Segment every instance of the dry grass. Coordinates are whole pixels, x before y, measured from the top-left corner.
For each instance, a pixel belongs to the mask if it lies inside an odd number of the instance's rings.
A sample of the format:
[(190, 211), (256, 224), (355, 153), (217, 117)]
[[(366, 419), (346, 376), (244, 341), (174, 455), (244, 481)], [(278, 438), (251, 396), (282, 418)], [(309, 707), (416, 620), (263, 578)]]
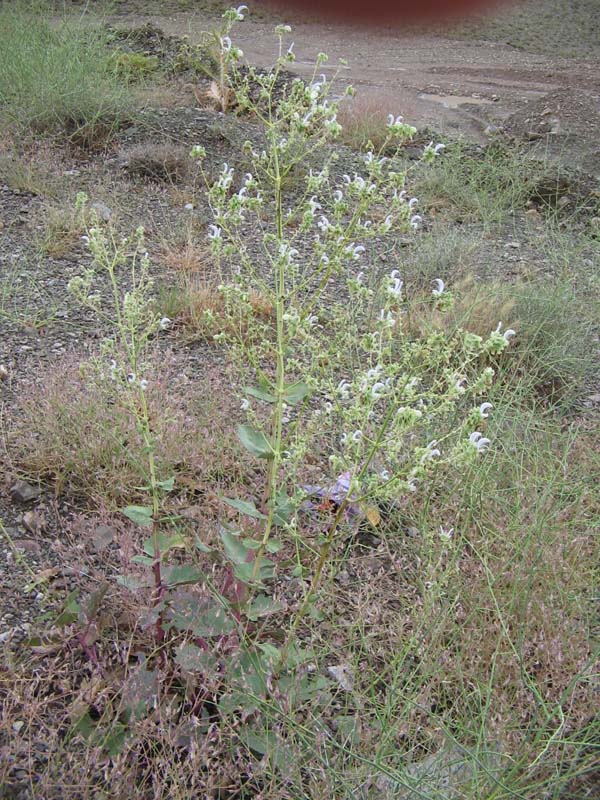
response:
[(189, 174), (190, 166), (190, 160), (186, 149), (171, 143), (143, 144), (132, 148), (122, 154), (126, 164), (125, 168), (127, 173), (131, 178), (165, 183), (173, 185), (183, 182)]
[(392, 94), (387, 95), (379, 90), (359, 90), (355, 96), (344, 100), (340, 107), (338, 118), (343, 130), (340, 138), (341, 142), (356, 150), (363, 150), (370, 140), (376, 151), (380, 150), (386, 142), (388, 134), (388, 115), (394, 111), (395, 116), (401, 112), (395, 111), (397, 101)]
[[(58, 494), (66, 492), (92, 503), (113, 508), (140, 496), (139, 487), (149, 480), (144, 471), (144, 447), (133, 413), (113, 400), (105, 366), (104, 374), (94, 366), (79, 365), (73, 359), (40, 374), (20, 403), (16, 428), (9, 433), (8, 448), (14, 466), (23, 472), (48, 482)], [(159, 471), (165, 478), (174, 475), (187, 486), (198, 486), (212, 483), (214, 491), (221, 483), (236, 479), (236, 458), (229, 460), (236, 447), (231, 430), (222, 428), (222, 417), (211, 418), (215, 407), (207, 401), (212, 391), (189, 377), (186, 371), (181, 371), (172, 356), (156, 354), (148, 367), (151, 389), (148, 393), (151, 418), (158, 444), (156, 455)], [(229, 406), (227, 399), (219, 392), (219, 400), (223, 409)]]

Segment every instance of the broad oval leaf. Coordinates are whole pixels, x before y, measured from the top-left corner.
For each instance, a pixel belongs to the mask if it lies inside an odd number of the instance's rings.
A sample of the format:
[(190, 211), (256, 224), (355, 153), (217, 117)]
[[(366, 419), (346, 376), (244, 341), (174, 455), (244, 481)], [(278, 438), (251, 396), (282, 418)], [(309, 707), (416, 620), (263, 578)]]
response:
[(167, 568), (163, 568), (163, 580), (170, 586), (174, 586), (198, 583), (202, 578), (202, 574), (193, 564), (187, 565), (178, 565)]
[(291, 405), (295, 405), (305, 399), (310, 390), (308, 385), (304, 381), (299, 381), (285, 388), (284, 393), (284, 401)]
[(153, 521), (152, 514), (153, 512), (151, 507), (145, 506), (130, 505), (122, 509), (122, 513), (129, 519), (136, 524), (146, 527), (152, 527)]
[(229, 506), (241, 512), (241, 513), (256, 519), (266, 519), (267, 517), (258, 510), (253, 503), (239, 499), (233, 499), (222, 497), (223, 501)]
[(274, 403), (278, 400), (276, 396), (260, 388), (256, 388), (248, 386), (244, 387), (244, 392), (249, 395), (263, 401), (270, 403)]
[(238, 437), (245, 448), (251, 453), (259, 458), (270, 459), (274, 458), (274, 452), (269, 441), (262, 432), (256, 430), (248, 425), (237, 425), (237, 431)]

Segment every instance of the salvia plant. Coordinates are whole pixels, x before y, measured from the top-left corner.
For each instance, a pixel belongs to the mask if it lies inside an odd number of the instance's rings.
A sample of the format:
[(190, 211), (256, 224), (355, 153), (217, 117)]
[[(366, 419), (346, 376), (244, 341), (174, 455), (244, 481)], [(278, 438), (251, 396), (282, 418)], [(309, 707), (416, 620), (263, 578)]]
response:
[[(341, 131), (331, 82), (319, 71), (328, 59), (320, 53), (311, 82), (291, 78), (282, 92), (287, 65), (294, 60), (293, 46), (284, 44), (290, 26), (278, 26), (279, 59), (268, 75), (231, 65), (237, 105), (259, 119), (264, 129), (264, 146), (244, 143), (245, 168), (238, 171), (226, 163), (207, 192), (214, 219), (207, 231), (216, 260), (229, 266), (229, 277), (219, 286), (231, 324), (214, 337), (226, 343), (247, 384), (241, 404), (248, 421), (238, 426), (239, 440), (250, 453), (266, 462), (264, 485), (253, 501), (230, 498), (225, 500), (242, 514), (260, 520), (262, 533), (251, 545), (253, 555), (236, 574), (255, 591), (273, 571), (265, 556), (281, 547), (281, 537), (293, 540), (297, 557), (294, 575), (311, 574), (304, 598), (294, 618), (282, 659), (304, 614), (312, 605), (333, 543), (351, 514), (375, 518), (378, 506), (418, 491), (436, 468), (460, 468), (482, 456), (491, 442), (481, 431), (491, 407), (484, 397), (494, 378), (493, 360), (507, 347), (514, 331), (492, 331), (487, 339), (458, 328), (447, 334), (437, 322), (453, 301), (441, 278), (434, 281), (429, 297), (411, 297), (397, 264), (387, 274), (367, 265), (371, 243), (417, 230), (423, 222), (416, 198), (411, 197), (401, 152), (417, 131), (390, 113), (387, 139), (378, 152), (369, 144), (356, 169), (346, 174), (338, 168), (335, 143)], [(315, 565), (303, 557), (314, 551), (304, 532), (317, 497), (331, 504)], [(253, 317), (249, 291), (260, 292), (273, 308), (272, 320)], [(318, 485), (303, 482), (307, 460), (321, 464)], [(422, 162), (432, 162), (444, 147), (431, 142), (423, 151)], [(192, 150), (203, 176), (204, 150), (200, 145)], [(259, 233), (258, 253), (250, 231)]]
[[(237, 108), (260, 122), (260, 142), (246, 142), (235, 166), (224, 163), (215, 181), (209, 181), (201, 145), (191, 151), (207, 184), (207, 200), (214, 217), (206, 232), (223, 278), (219, 289), (227, 322), (214, 336), (227, 348), (239, 373), (241, 411), (246, 420), (236, 428), (240, 443), (262, 466), (262, 481), (249, 496), (222, 498), (239, 516), (239, 524), (221, 526), (221, 552), (185, 532), (164, 501), (176, 487), (176, 476), (158, 474), (155, 456), (160, 443), (154, 440), (146, 399), (153, 386), (146, 354), (151, 337), (171, 323), (155, 307), (142, 230), (130, 241), (114, 241), (96, 224), (87, 234), (94, 265), (69, 286), (78, 299), (108, 321), (115, 334), (103, 344), (99, 367), (113, 385), (115, 398), (133, 413), (146, 446), (147, 505), (127, 506), (122, 512), (150, 533), (136, 561), (148, 571), (153, 600), (149, 618), (164, 658), (171, 652), (179, 670), (197, 678), (194, 709), (217, 705), (220, 714), (243, 713), (255, 753), (272, 752), (272, 736), (259, 721), (287, 714), (296, 704), (326, 699), (329, 681), (314, 668), (312, 652), (300, 644), (299, 629), (307, 614), (319, 618), (319, 589), (339, 538), (362, 519), (377, 526), (380, 513), (425, 488), (434, 471), (460, 469), (481, 459), (492, 445), (484, 430), (492, 406), (485, 398), (494, 378), (494, 364), (515, 333), (500, 326), (486, 338), (442, 323), (453, 297), (439, 278), (424, 296), (404, 285), (401, 265), (372, 258), (377, 243), (417, 234), (423, 220), (412, 194), (401, 148), (417, 133), (399, 117), (390, 114), (385, 144), (377, 151), (370, 145), (347, 173), (340, 165), (335, 143), (341, 131), (331, 82), (320, 72), (328, 58), (320, 53), (310, 82), (291, 77), (285, 68), (294, 60), (293, 45), (287, 46), (288, 26), (278, 26), (279, 58), (268, 74), (240, 64), (241, 53), (228, 34), (247, 9), (242, 7), (225, 12), (226, 32), (219, 34), (221, 57)], [(273, 591), (275, 576), (295, 578), (302, 594), (291, 614)], [(108, 275), (113, 303), (109, 312), (93, 288), (99, 268)], [(270, 313), (258, 316), (253, 312), (252, 295), (261, 294)], [(422, 162), (433, 162), (443, 147), (432, 142), (423, 151)], [(444, 521), (443, 537), (451, 538), (451, 521)], [(278, 636), (266, 623), (276, 614)], [(141, 585), (125, 575), (123, 582), (131, 588)], [(182, 549), (195, 556), (182, 564)], [(125, 292), (119, 278), (120, 270), (127, 278)], [(205, 311), (209, 328), (213, 311)]]

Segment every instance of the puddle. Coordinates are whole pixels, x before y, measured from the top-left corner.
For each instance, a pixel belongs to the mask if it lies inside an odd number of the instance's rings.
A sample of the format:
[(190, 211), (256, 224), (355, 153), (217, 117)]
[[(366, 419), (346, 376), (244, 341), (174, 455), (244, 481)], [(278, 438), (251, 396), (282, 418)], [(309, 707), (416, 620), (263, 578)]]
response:
[(486, 99), (469, 96), (451, 95), (421, 94), (418, 96), (422, 99), (440, 104), (449, 109), (456, 109), (463, 105), (482, 105), (491, 104), (492, 101)]

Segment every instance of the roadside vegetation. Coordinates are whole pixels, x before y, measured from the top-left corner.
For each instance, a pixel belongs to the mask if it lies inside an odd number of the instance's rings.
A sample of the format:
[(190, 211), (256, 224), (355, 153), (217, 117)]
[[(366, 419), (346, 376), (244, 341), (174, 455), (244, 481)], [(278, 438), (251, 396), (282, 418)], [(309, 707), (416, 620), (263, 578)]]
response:
[[(37, 231), (25, 243), (17, 214), (6, 230), (19, 259), (1, 274), (0, 323), (12, 343), (51, 341), (19, 365), (0, 349), (1, 458), (7, 477), (0, 517), (10, 615), (3, 617), (0, 729), (0, 798), (259, 799), (581, 800), (597, 796), (600, 785), (600, 719), (598, 715), (598, 522), (600, 518), (599, 351), (598, 242), (590, 204), (543, 203), (535, 192), (548, 166), (532, 166), (517, 147), (497, 141), (482, 152), (458, 143), (419, 142), (418, 132), (399, 117), (336, 99), (318, 58), (311, 82), (288, 76), (295, 59), (288, 26), (278, 26), (279, 58), (269, 73), (246, 66), (234, 36), (248, 9), (228, 9), (219, 29), (218, 71), (194, 95), (218, 101), (194, 142), (156, 143), (156, 130), (118, 155), (119, 174), (70, 167), (73, 119), (81, 126), (116, 125), (125, 118), (133, 58), (117, 61), (103, 39), (5, 5), (0, 13), (0, 112), (13, 126), (0, 154), (0, 179), (15, 196), (27, 195)], [(16, 141), (24, 126), (39, 137), (51, 134), (56, 176)], [(27, 624), (18, 624), (19, 607), (30, 609)], [(54, 78), (38, 87), (40, 70)]]

